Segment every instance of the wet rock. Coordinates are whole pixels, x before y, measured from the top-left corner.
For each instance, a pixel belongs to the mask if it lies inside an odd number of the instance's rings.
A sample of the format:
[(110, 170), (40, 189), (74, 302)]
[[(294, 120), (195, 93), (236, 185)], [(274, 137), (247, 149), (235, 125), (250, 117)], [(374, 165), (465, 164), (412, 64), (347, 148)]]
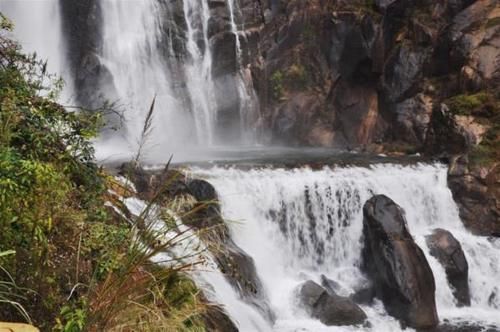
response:
[(215, 332), (238, 332), (239, 330), (233, 321), (229, 317), (225, 311), (221, 308), (212, 304), (208, 304), (208, 309), (202, 316), (202, 318), (208, 331)]
[(313, 317), (318, 319), (324, 324), (328, 326), (359, 325), (364, 323), (367, 317), (363, 310), (348, 298), (342, 297), (331, 291), (329, 292), (324, 288), (312, 281), (308, 281), (299, 286), (298, 293), (300, 304), (304, 306), (309, 314)]
[(458, 302), (458, 306), (470, 306), (471, 301), (468, 282), (468, 264), (461, 246), (457, 239), (448, 231), (441, 229), (435, 229), (431, 235), (426, 236), (426, 242), (432, 256), (436, 257), (437, 259), (445, 269), (448, 281), (453, 288), (453, 293)]
[(432, 271), (422, 251), (414, 241), (407, 228), (403, 210), (387, 196), (381, 195), (373, 197), (365, 203), (363, 210), (363, 224), (364, 246), (363, 253), (363, 269), (373, 282), (377, 295), (383, 302), (385, 307), (389, 314), (399, 319), (403, 324), (416, 328), (431, 328), (437, 326), (438, 322), (435, 300), (435, 283)]
[(500, 164), (494, 163), (489, 166), (470, 166), (467, 155), (458, 155), (451, 158), (448, 176), (448, 184), (455, 200), (459, 208), (460, 217), (466, 227), (472, 232), (479, 235), (500, 237)]
[(433, 106), (432, 98), (423, 94), (418, 94), (414, 97), (406, 100), (396, 105), (395, 110), (397, 117), (396, 131), (395, 135), (404, 139), (409, 143), (418, 146), (422, 146), (425, 144), (428, 128), (430, 122)]
[(324, 275), (321, 275), (321, 286), (326, 289), (329, 293), (334, 294), (332, 293), (337, 293), (341, 291), (342, 291), (342, 287), (340, 284), (333, 280), (328, 278)]
[(214, 61), (212, 71), (213, 75), (217, 78), (217, 77), (229, 74), (235, 74), (238, 69), (237, 57), (236, 48), (236, 37), (234, 33), (230, 31), (227, 31), (216, 34), (211, 40), (213, 52), (212, 52)]
[(426, 152), (431, 155), (446, 155), (446, 156), (463, 154), (468, 151), (472, 144), (470, 137), (459, 125), (456, 120), (454, 115), (450, 111), (446, 104), (441, 104), (439, 105), (435, 105), (432, 114), (431, 119), (426, 138), (425, 147)]
[(383, 85), (385, 94), (389, 102), (398, 102), (404, 99), (406, 96), (413, 95), (416, 90), (422, 76), (423, 65), (427, 55), (427, 51), (424, 49), (413, 49), (408, 46), (402, 45), (396, 49), (391, 57), (387, 61), (385, 67), (383, 79)]
[(350, 295), (350, 298), (356, 303), (365, 305), (369, 305), (373, 304), (373, 301), (376, 296), (376, 292), (373, 286), (371, 285), (356, 290), (354, 294)]
[(189, 191), (198, 201), (203, 202), (210, 202), (210, 201), (214, 202), (218, 200), (217, 192), (213, 186), (208, 182), (204, 180), (198, 179), (194, 179), (187, 182), (187, 187)]
[(257, 308), (269, 321), (274, 321), (275, 318), (268, 304), (268, 300), (262, 284), (258, 276), (253, 258), (247, 254), (232, 241), (232, 239), (226, 236), (223, 243), (217, 243), (211, 247), (211, 251), (221, 271), (225, 276), (229, 282), (240, 294), (243, 300)]
[(125, 163), (120, 166), (119, 174), (131, 180), (135, 187), (140, 198), (147, 201), (151, 201), (156, 200), (161, 202), (164, 199), (172, 198), (178, 195), (188, 192), (186, 185), (186, 180), (184, 175), (180, 171), (166, 169), (162, 171), (149, 171), (137, 166), (134, 162), (129, 163)]
[(426, 332), (500, 332), (500, 327), (495, 326), (491, 325), (482, 325), (474, 322), (454, 323), (445, 321), (434, 329), (427, 330)]
[[(382, 138), (387, 127), (387, 123), (381, 115), (379, 111), (379, 103), (377, 91), (374, 87), (365, 85), (361, 86), (343, 80), (340, 81), (332, 92), (334, 108), (336, 113), (336, 124), (340, 127), (343, 138), (353, 146), (367, 145)], [(334, 137), (338, 140), (338, 132)]]

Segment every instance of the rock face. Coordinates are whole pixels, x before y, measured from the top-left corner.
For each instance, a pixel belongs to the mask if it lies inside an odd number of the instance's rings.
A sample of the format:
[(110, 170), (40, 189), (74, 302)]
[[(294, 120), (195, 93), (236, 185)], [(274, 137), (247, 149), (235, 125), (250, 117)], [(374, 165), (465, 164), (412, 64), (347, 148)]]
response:
[(363, 267), (369, 277), (373, 281), (377, 295), (383, 302), (389, 314), (399, 319), (402, 323), (415, 328), (430, 328), (438, 325), (438, 319), (435, 302), (435, 282), (432, 272), (423, 252), (416, 244), (407, 229), (403, 210), (387, 196), (375, 196), (366, 202), (363, 209), (364, 218), (363, 223), (364, 246), (363, 253)]
[(500, 236), (500, 166), (498, 162), (489, 166), (473, 166), (469, 165), (468, 157), (464, 155), (451, 158), (448, 179), (448, 183), (454, 198), (459, 207), (460, 216), (466, 227), (475, 234), (487, 236)]
[(312, 281), (308, 281), (299, 286), (298, 293), (300, 304), (304, 306), (309, 314), (313, 317), (318, 319), (324, 324), (328, 326), (357, 325), (363, 324), (367, 317), (363, 310), (348, 298), (342, 297), (331, 291), (329, 291)]
[(453, 293), (458, 302), (458, 306), (469, 306), (471, 302), (468, 281), (468, 264), (461, 246), (457, 239), (448, 231), (441, 229), (435, 229), (431, 235), (426, 236), (426, 241), (432, 256), (436, 257), (437, 259), (445, 269), (448, 281), (453, 286)]

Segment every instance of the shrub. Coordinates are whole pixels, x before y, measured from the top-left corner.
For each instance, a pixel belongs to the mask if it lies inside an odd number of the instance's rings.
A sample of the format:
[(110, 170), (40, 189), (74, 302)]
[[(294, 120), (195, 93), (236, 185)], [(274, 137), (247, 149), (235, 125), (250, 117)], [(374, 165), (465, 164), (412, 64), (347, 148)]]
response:
[(275, 100), (279, 100), (283, 97), (284, 93), (284, 84), (283, 86), (284, 77), (283, 73), (279, 70), (274, 72), (271, 76), (270, 81), (272, 91), (272, 95)]

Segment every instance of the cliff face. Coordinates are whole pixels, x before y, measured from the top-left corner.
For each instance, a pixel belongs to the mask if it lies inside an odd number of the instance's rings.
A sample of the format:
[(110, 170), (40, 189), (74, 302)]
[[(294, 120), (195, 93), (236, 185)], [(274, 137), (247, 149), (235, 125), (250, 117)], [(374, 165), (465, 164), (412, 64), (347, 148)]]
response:
[[(249, 40), (248, 61), (260, 100), (263, 125), (270, 133), (272, 142), (299, 145), (353, 148), (377, 152), (419, 152), (452, 160), (450, 187), (460, 207), (460, 213), (466, 225), (475, 232), (483, 235), (500, 234), (499, 156), (500, 70), (500, 6), (497, 0), (445, 0), (439, 1), (417, 0), (334, 1), (324, 0), (298, 1), (245, 1), (245, 18), (250, 24), (246, 34)], [(250, 8), (259, 8), (257, 15)]]
[[(316, 0), (312, 1), (271, 1), (268, 5), (261, 1), (247, 2), (244, 12), (249, 13), (252, 6), (260, 9), (260, 16), (246, 14), (246, 19), (253, 24), (247, 31), (252, 49), (249, 61), (261, 103), (265, 126), (272, 132), (272, 140), (301, 145), (351, 147), (368, 146), (374, 143), (399, 142), (417, 148), (423, 148), (428, 140), (433, 109), (438, 107), (442, 101), (452, 96), (486, 89), (494, 86), (498, 79), (499, 10), (497, 1), (412, 1), (408, 0), (390, 1), (340, 1)], [(432, 134), (432, 139), (439, 141), (440, 137)]]

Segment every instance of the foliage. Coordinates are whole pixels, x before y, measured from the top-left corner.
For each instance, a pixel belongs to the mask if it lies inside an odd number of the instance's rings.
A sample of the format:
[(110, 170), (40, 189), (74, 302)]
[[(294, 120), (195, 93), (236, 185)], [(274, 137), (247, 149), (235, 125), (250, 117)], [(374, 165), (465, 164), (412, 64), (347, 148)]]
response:
[(454, 114), (461, 115), (470, 115), (479, 108), (482, 108), (484, 104), (490, 101), (492, 97), (488, 92), (483, 91), (473, 94), (466, 94), (458, 95), (448, 99), (446, 103)]
[(294, 63), (287, 68), (284, 72), (280, 70), (275, 71), (270, 78), (270, 82), (272, 93), (273, 98), (277, 101), (281, 100), (284, 96), (287, 89), (291, 89), (302, 90), (306, 89), (308, 85), (310, 80), (309, 75), (306, 69), (302, 64), (298, 63)]
[(308, 81), (309, 81), (307, 72), (304, 66), (300, 64), (293, 64), (288, 68), (286, 77), (288, 82), (289, 82), (289, 85), (297, 89), (304, 89), (307, 87)]
[(284, 93), (284, 84), (283, 86), (284, 77), (283, 73), (279, 70), (271, 74), (270, 81), (272, 91), (272, 95), (275, 100), (279, 100), (283, 97)]
[(452, 113), (459, 115), (465, 115), (474, 116), (476, 122), (480, 123), (488, 128), (480, 144), (472, 148), (470, 152), (470, 159), (473, 164), (480, 165), (489, 165), (500, 160), (500, 93), (497, 88), (496, 90), (486, 90), (478, 92), (474, 94), (464, 94), (455, 96), (445, 101), (449, 106)]
[[(18, 301), (24, 299), (22, 294), (28, 290), (20, 289), (16, 284), (14, 280), (7, 270), (0, 266), (0, 271), (5, 275), (0, 281), (0, 303), (6, 304), (18, 311), (28, 322), (32, 321), (29, 315), (24, 308)], [(11, 250), (6, 250), (8, 251), (0, 252), (0, 258), (6, 256), (15, 254), (15, 251)]]
[[(162, 242), (167, 235), (177, 230), (177, 225), (162, 208), (156, 207), (156, 202), (151, 203), (133, 224), (123, 202), (109, 194), (117, 187), (94, 162), (94, 151), (89, 139), (96, 135), (104, 124), (103, 112), (79, 109), (69, 112), (56, 101), (64, 83), (46, 72), (47, 64), (33, 55), (24, 55), (17, 44), (7, 37), (13, 24), (1, 15), (0, 24), (0, 230), (0, 251), (10, 255), (0, 254), (0, 309), (3, 320), (30, 320), (41, 329), (65, 332), (90, 331), (200, 331), (205, 330), (199, 317), (205, 311), (195, 286), (184, 273), (199, 263), (197, 253), (186, 263), (182, 257), (164, 266), (152, 263), (153, 257), (161, 252), (172, 250), (178, 243), (193, 236), (189, 231), (182, 231), (170, 241)], [(144, 138), (134, 164), (138, 164), (151, 124), (154, 106), (153, 100), (144, 128)], [(148, 221), (153, 213), (159, 213), (153, 219), (166, 218), (165, 229), (159, 230)], [(110, 204), (122, 210), (121, 214), (106, 206)]]
[(486, 29), (492, 28), (497, 26), (500, 25), (500, 17), (496, 17), (489, 19), (486, 24)]

